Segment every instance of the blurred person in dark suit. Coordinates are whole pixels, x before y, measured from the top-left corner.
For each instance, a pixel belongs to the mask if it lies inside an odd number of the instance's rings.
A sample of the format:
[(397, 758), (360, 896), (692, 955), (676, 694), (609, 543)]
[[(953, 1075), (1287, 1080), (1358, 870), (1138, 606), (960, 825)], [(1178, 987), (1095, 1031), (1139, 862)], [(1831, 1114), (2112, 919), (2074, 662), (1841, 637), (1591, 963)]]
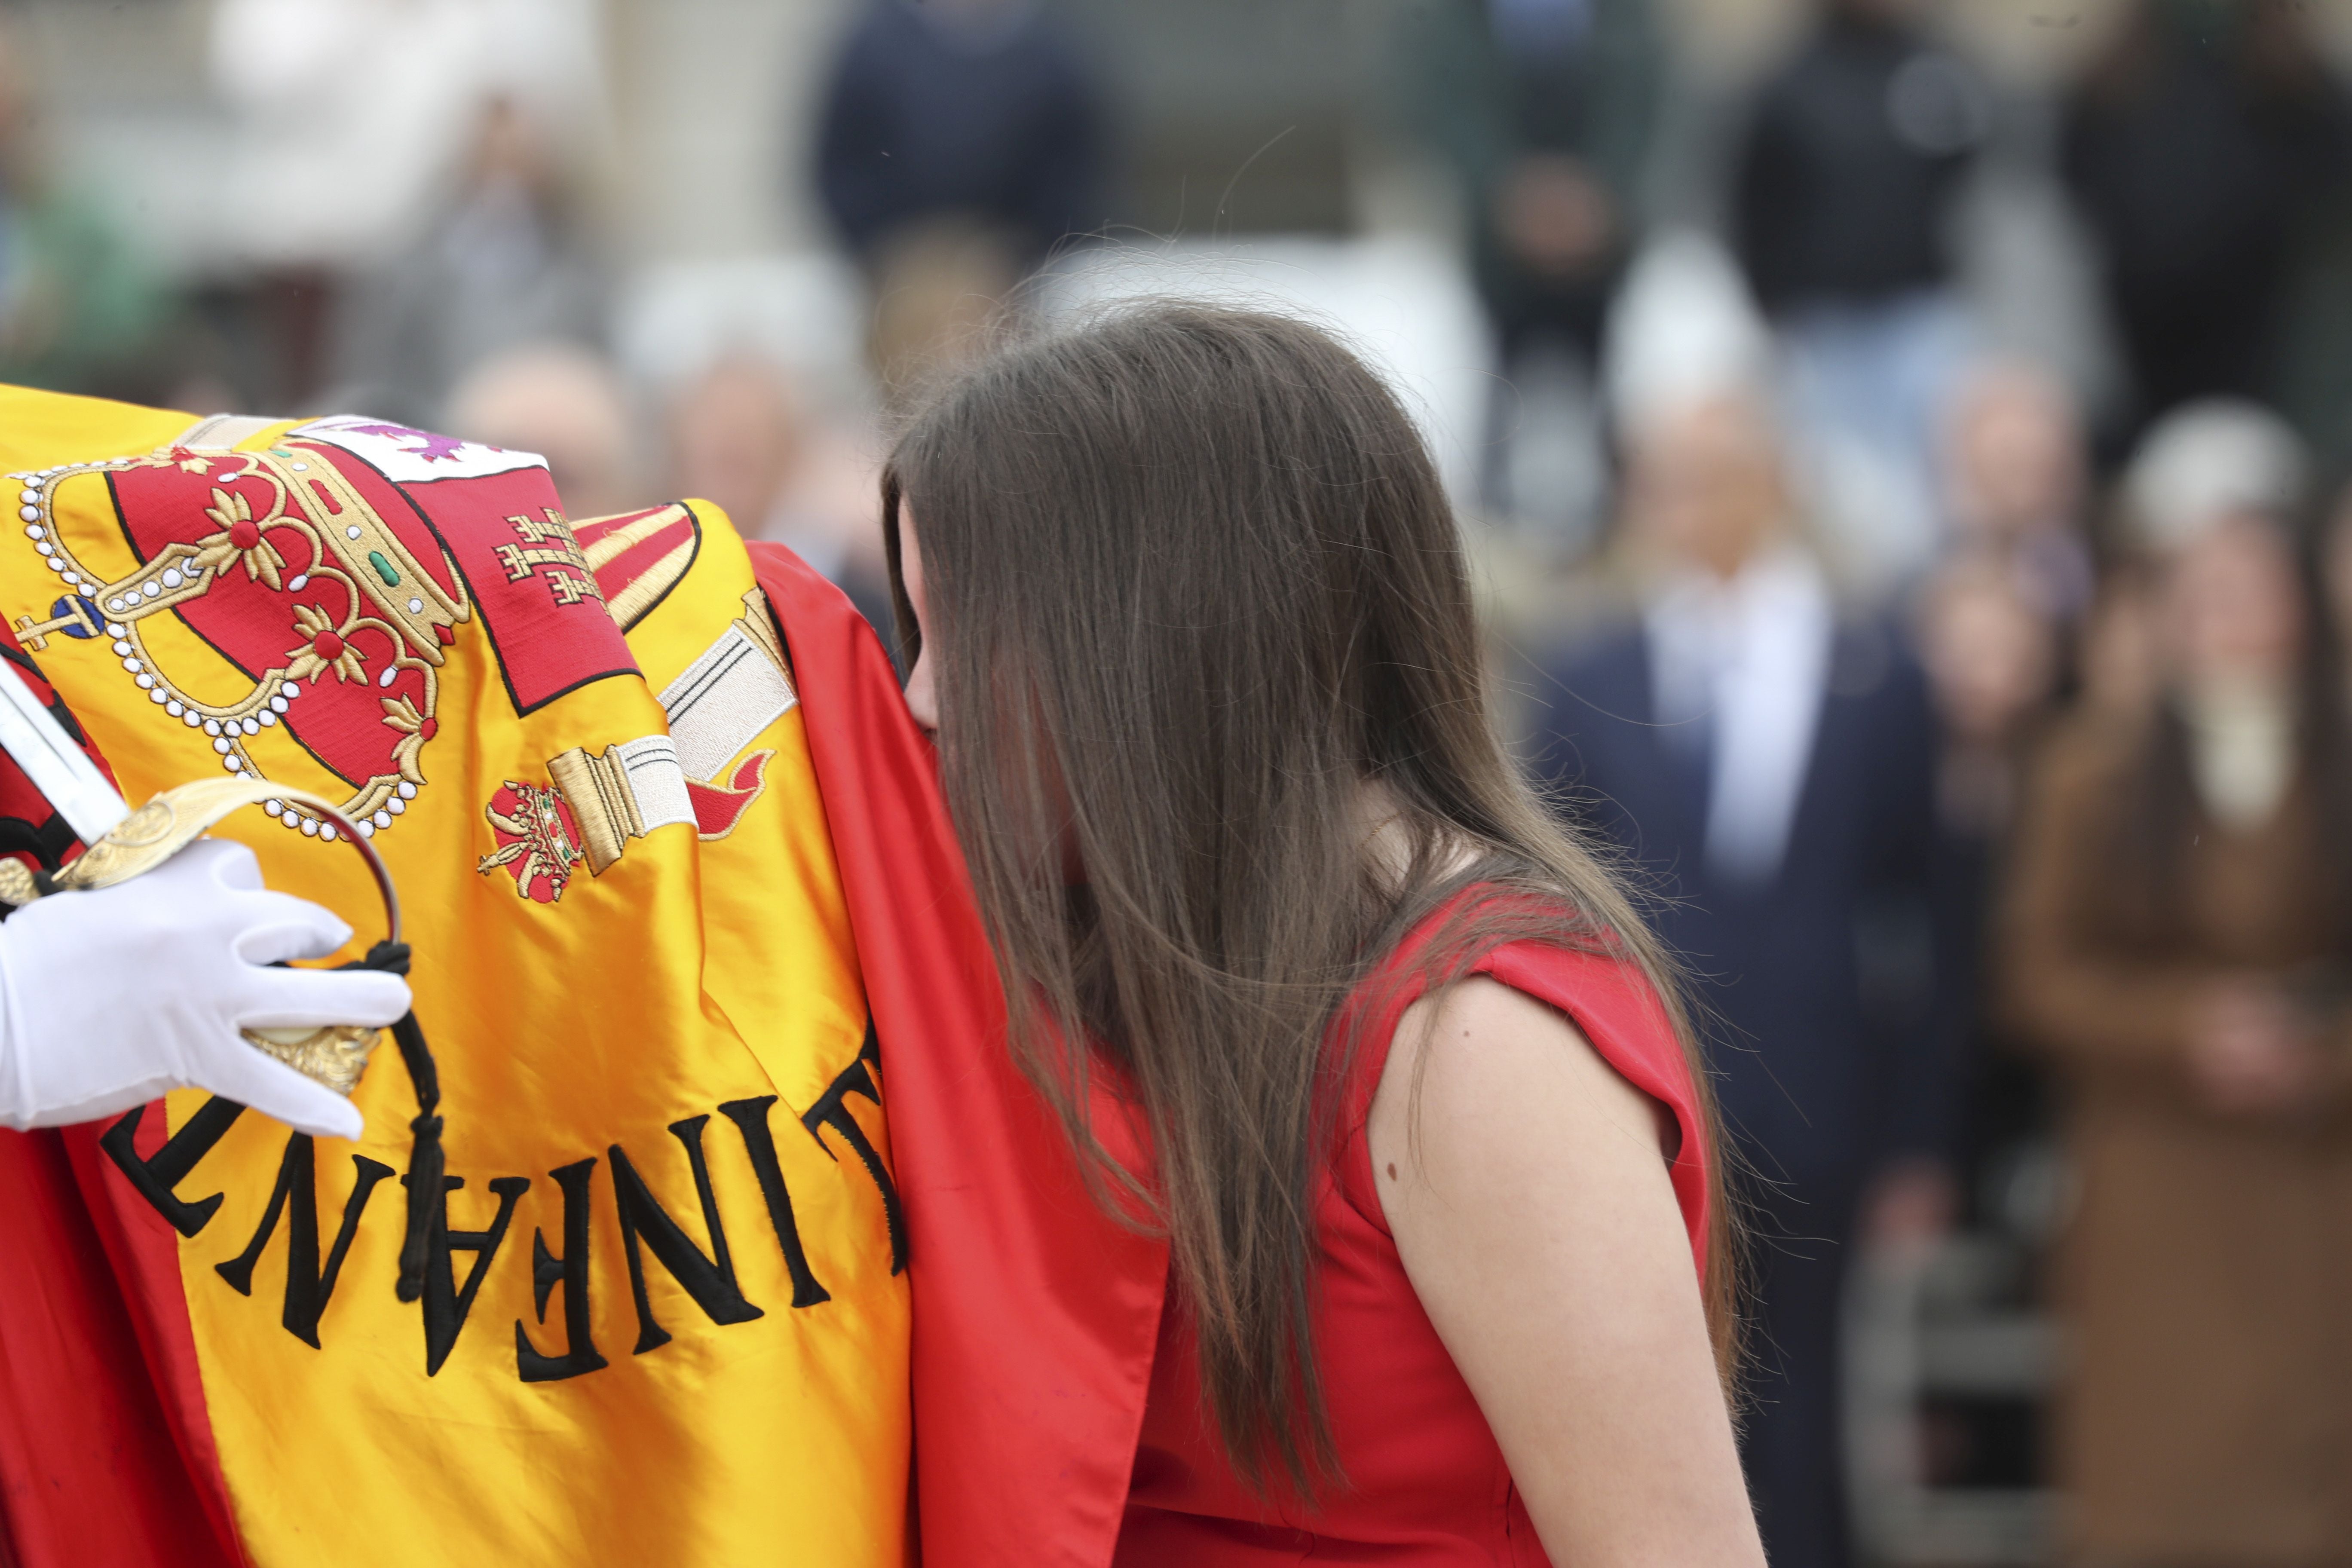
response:
[(1837, 1326), (1842, 1279), (1857, 1230), (1920, 1239), (1944, 1224), (1952, 1198), (1939, 1162), (1951, 1100), (1932, 1032), (1916, 1026), (1890, 1035), (1864, 1001), (1864, 926), (1898, 905), (1926, 929), (1934, 745), (1922, 674), (1887, 626), (1846, 616), (1795, 523), (1776, 428), (1761, 397), (1736, 387), (1648, 408), (1633, 424), (1627, 526), (1642, 591), (1637, 619), (1549, 663), (1550, 710), (1539, 725), (1542, 771), (1649, 871), (1665, 900), (1655, 915), (1661, 935), (1689, 964), (1715, 1021), (1713, 1058), (1726, 1127), (1750, 1165), (1756, 1368), (1745, 1455), (1768, 1548), (1775, 1563), (1834, 1568), (1849, 1557), (1841, 1470)]
[(1950, 233), (1956, 202), (1990, 127), (1990, 98), (1975, 70), (1921, 29), (1914, 0), (1822, 0), (1814, 26), (1759, 90), (1733, 173), (1731, 237), (1759, 302), (1781, 333), (1789, 362), (1791, 424), (1822, 491), (1824, 525), (1851, 566), (1870, 586), (1912, 579), (1931, 564), (1939, 545), (1937, 451), (1944, 400), (1968, 350), (1968, 322), (1955, 289)]
[(2352, 1347), (2342, 1322), (2352, 1263), (2352, 815), (2346, 812), (2346, 724), (2316, 655), (2317, 627), (2290, 531), (2302, 489), (2302, 457), (2285, 426), (2251, 405), (2212, 402), (2183, 407), (2153, 428), (2125, 484), (2154, 689), (2137, 704), (2090, 704), (2054, 738), (2032, 779), (1999, 940), (2013, 1023), (2060, 1072), (2075, 1198), (2055, 1262), (2069, 1352), (2056, 1441), (2071, 1561), (2122, 1565), (2254, 1564), (2310, 1568), (2352, 1561)]
[(1065, 237), (1096, 232), (1106, 222), (1107, 122), (1097, 79), (1074, 39), (1032, 0), (873, 0), (849, 30), (825, 90), (818, 125), (815, 179), (822, 203), (873, 285), (877, 309), (869, 351), (887, 393), (897, 398), (932, 366), (974, 349), (1001, 300)]
[(2191, 399), (2220, 395), (2262, 397), (2272, 393), (2281, 344), (2280, 300), (2303, 231), (2352, 172), (2352, 105), (2321, 50), (2309, 6), (2299, 0), (2134, 0), (2120, 27), (2070, 90), (2065, 108), (2063, 167), (2084, 216), (2102, 246), (2107, 299), (2135, 383), (2142, 422)]

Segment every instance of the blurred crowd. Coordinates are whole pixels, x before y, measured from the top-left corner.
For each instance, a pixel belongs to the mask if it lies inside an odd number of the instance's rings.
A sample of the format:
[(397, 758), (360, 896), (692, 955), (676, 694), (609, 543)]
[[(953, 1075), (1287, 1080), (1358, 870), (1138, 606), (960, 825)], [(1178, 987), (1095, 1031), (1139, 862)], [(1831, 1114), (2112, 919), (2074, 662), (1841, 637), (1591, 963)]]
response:
[[(1779, 55), (1692, 127), (1689, 62), (1662, 0), (1409, 0), (1364, 93), (1365, 132), (1435, 171), (1456, 201), (1459, 272), (1486, 309), (1496, 393), (1465, 510), (1474, 546), (1524, 585), (1497, 598), (1496, 650), (1533, 766), (1642, 879), (1701, 1002), (1749, 1222), (1753, 1389), (1743, 1441), (1774, 1563), (1801, 1568), (1868, 1561), (2318, 1565), (2352, 1560), (2352, 1342), (2331, 1315), (2352, 1280), (2352, 92), (2301, 0), (2122, 0), (2065, 74), (2029, 90), (1988, 70), (1948, 9), (1912, 0), (1816, 0)], [(862, 297), (860, 385), (820, 384), (763, 333), (719, 327), (634, 358), (616, 321), (625, 268), (591, 173), (612, 130), (595, 0), (220, 0), (210, 14), (210, 88), (236, 132), (217, 198), (250, 237), (229, 272), (172, 278), (131, 246), (48, 147), (26, 33), (0, 11), (0, 378), (211, 411), (353, 409), (546, 454), (577, 517), (692, 494), (796, 548), (886, 621), (871, 480), (879, 432), (929, 374), (1023, 320), (1031, 289), (1122, 216), (1117, 94), (1083, 26), (1030, 0), (876, 0), (850, 7), (807, 111), (811, 155), (784, 174), (823, 211)], [(1964, 259), (1994, 167), (2054, 191), (2088, 258), (2107, 371), (2000, 325)]]
[[(1969, 54), (1903, 0), (1831, 0), (1747, 97), (1722, 163), (1718, 223), (1644, 234), (1627, 149), (1658, 126), (1634, 62), (1657, 47), (1638, 0), (1503, 0), (1444, 16), (1463, 61), (1423, 89), (1424, 118), (1472, 197), (1479, 270), (1507, 365), (1542, 335), (1607, 384), (1614, 503), (1570, 605), (1520, 616), (1512, 635), (1538, 670), (1528, 720), (1537, 764), (1646, 877), (1711, 1013), (1720, 1098), (1747, 1173), (1756, 1381), (1744, 1441), (1774, 1562), (2015, 1560), (2046, 1551), (2084, 1563), (2332, 1563), (2352, 1554), (2352, 1358), (2334, 1316), (2352, 1254), (2352, 941), (2343, 629), (2352, 610), (2345, 414), (2297, 403), (2296, 369), (2345, 282), (2336, 244), (2352, 204), (2352, 99), (2302, 5), (2147, 0), (2041, 105), (2042, 172), (2088, 237), (2119, 376), (2103, 403), (2051, 359), (1991, 331), (1957, 259), (1970, 184), (2009, 114)], [(1864, 1449), (1906, 1436), (1871, 1406), (1890, 1394), (1863, 1303), (1912, 1310), (1908, 1446), (1894, 1463)], [(1991, 1504), (2042, 1479), (2063, 1489), (2064, 1510), (2004, 1537)], [(1982, 1260), (1990, 1247), (2011, 1265), (1934, 1289), (1939, 1248)], [(1918, 1289), (1871, 1292), (1856, 1278), (1909, 1268)], [(2011, 1333), (2053, 1313), (2055, 1353)]]

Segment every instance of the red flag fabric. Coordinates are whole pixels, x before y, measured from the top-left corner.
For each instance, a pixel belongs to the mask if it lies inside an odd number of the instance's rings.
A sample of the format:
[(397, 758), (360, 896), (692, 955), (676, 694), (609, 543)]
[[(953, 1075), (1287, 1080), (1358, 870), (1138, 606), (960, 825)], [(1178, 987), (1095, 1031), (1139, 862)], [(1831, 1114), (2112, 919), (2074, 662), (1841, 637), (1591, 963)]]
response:
[[(0, 1358), (0, 1564), (71, 1563), (94, 1568), (165, 1563), (194, 1568), (243, 1563), (204, 1411), (186, 1307), (178, 1287), (174, 1234), (150, 1208), (108, 1202), (103, 1184), (111, 1167), (97, 1145), (103, 1123), (25, 1132), (0, 1129), (0, 1343), (9, 1352)], [(70, 830), (9, 758), (0, 753), (0, 852), (47, 850), (68, 859), (79, 851)], [(112, 772), (30, 660), (13, 647), (0, 649), (16, 675), (55, 710), (102, 771)], [(152, 1158), (166, 1137), (160, 1116), (140, 1129), (138, 1152)]]
[[(782, 547), (752, 543), (753, 565), (783, 627), (804, 697), (811, 746), (880, 1039), (898, 1177), (909, 1230), (918, 1520), (924, 1562), (932, 1568), (1101, 1568), (1116, 1548), (1148, 1388), (1167, 1278), (1167, 1243), (1117, 1224), (1087, 1194), (1065, 1133), (1006, 1050), (1004, 1005), (956, 840), (937, 788), (933, 749), (908, 716), (887, 654), (845, 598)], [(1094, 1123), (1114, 1155), (1141, 1170), (1140, 1144), (1115, 1105), (1101, 1103)]]
[(84, 1200), (101, 1180), (97, 1126), (0, 1134), (0, 1334), (11, 1352), (0, 1367), (0, 1547), (12, 1563), (79, 1563), (94, 1568), (165, 1563), (198, 1568), (240, 1563), (209, 1439), (181, 1419), (187, 1401), (202, 1402), (200, 1390), (180, 1386), (177, 1370), (194, 1367), (192, 1345), (166, 1357), (142, 1334), (188, 1337), (184, 1303), (127, 1296), (108, 1261), (141, 1247), (159, 1247), (167, 1265), (172, 1241), (128, 1236), (113, 1206)]

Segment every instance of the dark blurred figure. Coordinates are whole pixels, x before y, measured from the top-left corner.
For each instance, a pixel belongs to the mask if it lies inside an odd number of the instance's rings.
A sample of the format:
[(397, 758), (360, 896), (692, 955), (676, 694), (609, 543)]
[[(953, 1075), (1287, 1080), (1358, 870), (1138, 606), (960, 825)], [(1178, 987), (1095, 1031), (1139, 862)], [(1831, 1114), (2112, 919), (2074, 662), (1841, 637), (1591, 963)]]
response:
[(0, 381), (65, 391), (136, 397), (151, 390), (145, 363), (169, 315), (164, 295), (88, 195), (55, 178), (37, 138), (38, 110), (21, 23), (0, 15)]
[(477, 130), (455, 186), (418, 240), (395, 258), (356, 280), (341, 310), (334, 403), (433, 428), (443, 403), (477, 364), (520, 345), (565, 341), (590, 349), (603, 342), (607, 290), (571, 170), (551, 126), (518, 99), (499, 95), (480, 106)]
[(1630, 539), (1648, 583), (1638, 622), (1552, 663), (1552, 710), (1539, 727), (1542, 768), (1653, 874), (1664, 895), (1657, 926), (1700, 982), (1702, 1011), (1718, 1022), (1713, 1058), (1726, 1124), (1752, 1169), (1755, 1397), (1743, 1440), (1768, 1549), (1775, 1563), (1835, 1568), (1848, 1561), (1840, 1439), (1838, 1324), (1843, 1278), (1857, 1229), (1932, 1232), (1949, 1210), (1948, 1184), (1936, 1175), (1951, 1095), (1925, 1019), (1895, 1037), (1875, 1026), (1864, 998), (1863, 923), (1901, 906), (1926, 930), (1934, 745), (1923, 679), (1885, 626), (1847, 621), (1794, 527), (1777, 435), (1759, 398), (1733, 393), (1654, 409), (1631, 433)]
[[(1935, 784), (1937, 843), (1933, 884), (1940, 994), (1936, 1025), (1948, 1037), (1944, 1050), (1963, 1081), (1968, 1113), (1956, 1143), (1957, 1163), (1979, 1174), (1987, 1163), (2044, 1135), (2047, 1114), (2042, 1075), (2005, 1047), (1997, 1021), (1989, 941), (2001, 862), (2012, 832), (2026, 768), (2046, 729), (2060, 689), (2063, 625), (2014, 560), (1982, 548), (1964, 552), (1941, 566), (1921, 597), (1916, 637), (1939, 728)], [(2007, 1216), (1979, 1215), (1997, 1224)]]
[(2345, 720), (2318, 675), (2310, 605), (2289, 531), (2301, 484), (2301, 455), (2283, 425), (2246, 405), (2200, 404), (2180, 409), (2153, 429), (2128, 479), (2137, 586), (2156, 678), (2143, 702), (2092, 706), (2054, 739), (2032, 781), (2003, 914), (2001, 951), (2016, 1024), (2061, 1071), (2075, 1203), (2055, 1260), (2070, 1356), (2057, 1436), (2071, 1560), (2134, 1568), (2190, 1563), (2317, 1568), (2352, 1559), (2352, 1344), (2342, 1321), (2352, 1268), (2352, 823), (2346, 809)]
[(2021, 360), (1980, 363), (1962, 380), (1948, 416), (1947, 457), (1953, 550), (1927, 582), (1918, 603), (1916, 638), (1928, 678), (1938, 725), (1935, 911), (1942, 985), (1937, 1019), (1966, 1086), (1955, 1163), (1969, 1177), (1960, 1189), (1982, 1200), (1970, 1217), (1980, 1226), (2037, 1246), (2040, 1236), (2016, 1234), (2020, 1217), (2001, 1182), (2050, 1143), (2050, 1092), (2042, 1066), (2015, 1049), (2001, 1027), (1989, 939), (2001, 871), (2028, 767), (2063, 697), (2080, 682), (2078, 647), (2092, 614), (2096, 582), (2084, 519), (2089, 449), (2078, 406), (2065, 387), (2042, 367)]
[(2103, 247), (2106, 292), (2136, 387), (2142, 423), (2186, 401), (2212, 395), (2270, 396), (2280, 357), (2280, 298), (2304, 230), (2342, 187), (2352, 153), (2352, 110), (2323, 56), (2305, 0), (2137, 0), (2119, 30), (2069, 94), (2063, 153), (2065, 175)]
[(1580, 556), (1599, 531), (1611, 477), (1595, 390), (1604, 319), (1642, 226), (1642, 187), (1665, 93), (1666, 54), (1651, 0), (1435, 0), (1406, 10), (1397, 40), (1403, 127), (1445, 163), (1470, 216), (1470, 262), (1495, 334), (1499, 374), (1491, 400), (1484, 496), (1493, 511), (1515, 521), (1549, 556)]
[(1953, 268), (1946, 234), (1950, 203), (1987, 129), (1983, 89), (1957, 59), (1937, 47), (1917, 28), (1908, 0), (1825, 0), (1814, 30), (1760, 90), (1735, 178), (1735, 243), (1760, 304), (1777, 319), (1813, 307), (1877, 305), (1948, 284)]
[(1975, 72), (1917, 26), (1911, 0), (1824, 0), (1813, 29), (1760, 89), (1734, 172), (1732, 239), (1759, 303), (1781, 332), (1790, 356), (1791, 416), (1825, 493), (1826, 524), (1854, 572), (1874, 586), (1916, 577), (1938, 553), (1936, 451), (1943, 399), (1967, 343), (1966, 317), (1954, 292), (1950, 234), (1956, 199), (1990, 127), (1990, 94)]
[(1075, 42), (1031, 0), (874, 0), (848, 34), (828, 86), (818, 129), (816, 180), (822, 201), (875, 288), (877, 310), (870, 352), (887, 392), (898, 397), (929, 358), (958, 353), (1014, 285), (1067, 236), (1095, 232), (1106, 223), (1106, 123), (1101, 90)]
[(1594, 395), (1604, 321), (1629, 254), (1640, 237), (1642, 189), (1663, 103), (1667, 58), (1650, 0), (1435, 0), (1404, 9), (1396, 44), (1402, 128), (1443, 162), (1467, 207), (1473, 272), (1495, 333), (1500, 374), (1490, 411), (1489, 472), (1482, 476), (1490, 507), (1551, 538), (1551, 548), (1573, 555), (1597, 529), (1607, 466)]
[(1436, 0), (1409, 12), (1402, 37), (1412, 128), (1454, 172), (1471, 210), (1475, 275), (1498, 334), (1507, 368), (1535, 342), (1549, 338), (1570, 344), (1589, 364), (1596, 359), (1611, 290), (1636, 233), (1640, 188), (1658, 119), (1666, 61), (1649, 0)]

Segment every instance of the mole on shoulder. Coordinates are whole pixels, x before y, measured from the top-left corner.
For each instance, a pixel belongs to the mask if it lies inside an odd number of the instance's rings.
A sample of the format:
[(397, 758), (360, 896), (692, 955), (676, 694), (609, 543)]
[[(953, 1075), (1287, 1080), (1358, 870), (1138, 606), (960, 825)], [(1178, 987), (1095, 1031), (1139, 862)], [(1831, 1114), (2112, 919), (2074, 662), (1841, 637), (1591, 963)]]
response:
[(1386, 1173), (1391, 1180), (1398, 1179), (1397, 1168), (1394, 1163), (1389, 1163), (1386, 1167)]

